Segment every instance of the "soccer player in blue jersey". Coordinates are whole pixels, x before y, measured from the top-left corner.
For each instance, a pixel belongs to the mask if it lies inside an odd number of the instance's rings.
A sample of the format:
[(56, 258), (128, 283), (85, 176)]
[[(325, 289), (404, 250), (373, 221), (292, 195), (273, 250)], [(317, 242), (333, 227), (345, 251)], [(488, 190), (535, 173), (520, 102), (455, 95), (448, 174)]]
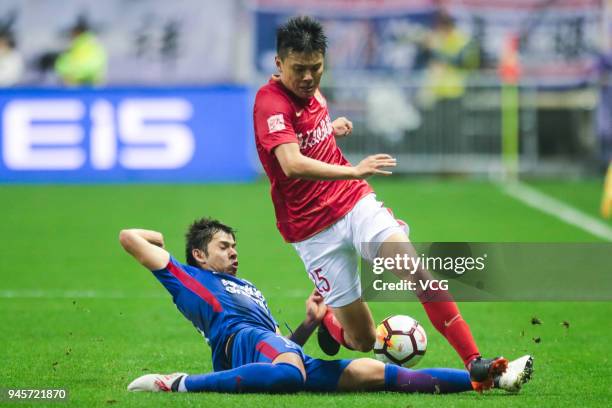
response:
[[(215, 220), (202, 218), (191, 225), (186, 235), (186, 253), (187, 265), (182, 264), (164, 249), (164, 239), (160, 232), (140, 229), (127, 229), (120, 232), (119, 240), (124, 249), (152, 273), (170, 293), (177, 308), (205, 337), (211, 348), (214, 372), (196, 375), (177, 373), (166, 375), (150, 374), (137, 378), (128, 385), (129, 391), (221, 392), (235, 393), (246, 392), (280, 392), (315, 391), (320, 392), (381, 390), (402, 392), (449, 393), (473, 390), (469, 374), (466, 370), (440, 368), (412, 370), (366, 358), (351, 360), (321, 360), (305, 355), (301, 347), (324, 317), (326, 309), (322, 296), (315, 291), (308, 298), (306, 304), (306, 320), (287, 338), (282, 336), (261, 292), (249, 281), (237, 277), (238, 259), (234, 229)], [(496, 386), (512, 392), (518, 391), (531, 377), (531, 357), (525, 356), (510, 363), (508, 370), (496, 379)]]

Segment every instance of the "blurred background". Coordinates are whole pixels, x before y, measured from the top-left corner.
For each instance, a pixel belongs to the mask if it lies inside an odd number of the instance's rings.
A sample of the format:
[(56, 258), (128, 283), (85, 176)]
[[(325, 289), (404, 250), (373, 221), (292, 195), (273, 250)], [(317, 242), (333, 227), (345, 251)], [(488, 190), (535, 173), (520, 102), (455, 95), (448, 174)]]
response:
[(346, 115), (355, 122), (355, 134), (341, 143), (346, 155), (355, 161), (369, 153), (388, 152), (398, 156), (400, 173), (465, 174), (490, 177), (523, 175), (586, 177), (603, 174), (608, 166), (612, 142), (612, 1), (608, 0), (413, 0), (321, 0), (303, 1), (281, 0), (174, 1), (152, 0), (3, 0), (0, 4), (0, 92), (2, 150), (0, 181), (239, 181), (252, 179), (261, 173), (252, 142), (251, 106), (254, 93), (274, 71), (275, 29), (290, 16), (307, 13), (323, 22), (330, 41), (323, 90), (330, 102), (332, 116)]

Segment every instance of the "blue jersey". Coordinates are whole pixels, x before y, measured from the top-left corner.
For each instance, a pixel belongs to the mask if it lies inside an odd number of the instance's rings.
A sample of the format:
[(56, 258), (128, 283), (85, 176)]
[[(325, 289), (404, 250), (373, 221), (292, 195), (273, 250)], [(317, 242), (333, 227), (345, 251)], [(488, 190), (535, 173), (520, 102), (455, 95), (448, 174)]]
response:
[(169, 262), (164, 269), (152, 271), (157, 278), (172, 295), (174, 303), (182, 314), (191, 321), (198, 331), (204, 335), (212, 351), (213, 367), (215, 371), (228, 369), (224, 347), (229, 336), (242, 328), (257, 328), (276, 332), (277, 324), (273, 317), (261, 292), (252, 284), (246, 280), (227, 274), (214, 272), (179, 263), (172, 255)]

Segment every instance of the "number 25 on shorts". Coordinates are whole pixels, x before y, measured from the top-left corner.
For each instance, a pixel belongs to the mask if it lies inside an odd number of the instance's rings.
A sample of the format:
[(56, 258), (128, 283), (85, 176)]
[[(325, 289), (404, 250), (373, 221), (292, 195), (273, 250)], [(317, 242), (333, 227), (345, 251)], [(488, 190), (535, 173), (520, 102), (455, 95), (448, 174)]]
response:
[(311, 279), (314, 283), (318, 291), (322, 294), (326, 293), (330, 291), (330, 286), (329, 282), (326, 278), (321, 275), (322, 268), (318, 268), (308, 272)]

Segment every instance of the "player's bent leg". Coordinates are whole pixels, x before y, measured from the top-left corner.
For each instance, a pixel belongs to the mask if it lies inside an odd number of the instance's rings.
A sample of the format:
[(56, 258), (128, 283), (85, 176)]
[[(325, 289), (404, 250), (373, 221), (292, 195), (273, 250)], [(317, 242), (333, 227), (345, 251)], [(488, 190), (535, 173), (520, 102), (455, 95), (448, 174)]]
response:
[(238, 331), (233, 341), (231, 353), (232, 369), (201, 376), (187, 376), (184, 382), (185, 390), (194, 392), (211, 391), (239, 393), (252, 392), (284, 393), (298, 391), (304, 388), (305, 374), (303, 359), (303, 352), (300, 346), (276, 333), (258, 328), (248, 328)]
[(287, 393), (301, 391), (304, 385), (303, 364), (302, 369), (290, 363), (282, 362), (274, 363), (252, 363), (229, 370), (200, 375), (190, 375), (185, 377), (184, 384), (185, 391), (192, 392), (214, 392), (237, 393), (251, 393), (255, 392), (268, 393)]
[(303, 361), (301, 356), (295, 353), (291, 352), (286, 352), (278, 355), (272, 362), (272, 364), (289, 364), (297, 368), (300, 372), (303, 379), (303, 383), (306, 380), (307, 376)]
[[(332, 312), (343, 331), (342, 335), (345, 345), (352, 349), (364, 352), (371, 351), (376, 340), (375, 325), (372, 315), (366, 303), (360, 298), (351, 303), (341, 307), (332, 307)], [(326, 328), (330, 329), (330, 325), (326, 324)], [(325, 319), (330, 319), (327, 315)]]
[[(255, 329), (252, 336), (249, 331), (242, 341), (247, 349), (256, 344), (265, 346), (256, 347), (253, 354), (247, 353), (246, 359), (233, 359), (237, 361), (243, 361), (229, 370), (197, 375), (189, 375), (181, 373), (167, 375), (149, 374), (138, 378), (128, 385), (128, 391), (148, 391), (211, 392), (244, 393), (254, 392), (281, 393), (297, 392), (303, 389), (306, 376), (306, 371), (304, 367), (303, 355), (300, 348), (287, 340), (283, 340), (274, 333), (264, 333), (263, 337)], [(239, 354), (246, 350), (236, 350)]]
[[(325, 304), (331, 309), (339, 309), (339, 313), (328, 313), (318, 331), (318, 339), (321, 349), (328, 355), (336, 355), (340, 345), (353, 349), (366, 351), (370, 350), (374, 342), (374, 325), (369, 311), (365, 305), (351, 305), (361, 298), (361, 285), (358, 260), (355, 255), (347, 216), (329, 228), (304, 241), (292, 244), (302, 260), (310, 278), (318, 291), (323, 296)], [(357, 313), (358, 318), (345, 317), (347, 313), (353, 314)]]

